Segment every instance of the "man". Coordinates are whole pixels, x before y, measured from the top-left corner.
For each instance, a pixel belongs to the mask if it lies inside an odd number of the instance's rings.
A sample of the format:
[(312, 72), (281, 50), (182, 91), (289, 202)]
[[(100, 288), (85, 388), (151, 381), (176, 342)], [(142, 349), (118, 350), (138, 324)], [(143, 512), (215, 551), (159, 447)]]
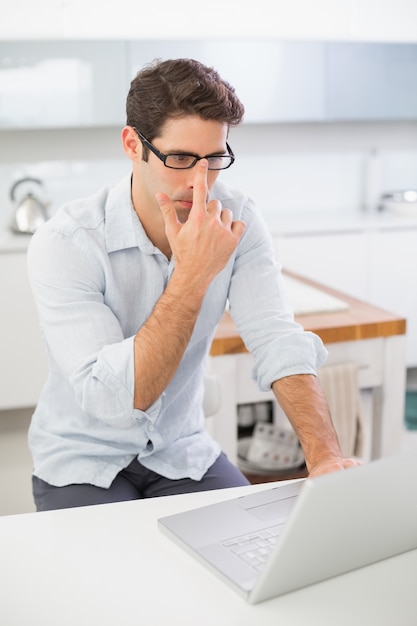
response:
[(114, 187), (103, 189), (90, 198), (69, 203), (32, 237), (28, 258), (29, 273), (47, 349), (50, 373), (33, 417), (29, 437), (34, 463), (33, 489), (37, 510), (76, 506), (247, 484), (245, 477), (227, 459), (205, 429), (202, 407), (204, 363), (217, 325), (229, 301), (230, 312), (255, 362), (254, 373), (261, 389), (272, 389), (301, 440), (310, 476), (352, 466), (356, 461), (343, 459), (325, 401), (315, 374), (327, 354), (319, 338), (296, 325), (286, 301), (269, 234), (249, 198), (216, 182), (220, 171), (232, 165), (235, 156), (227, 142), (229, 129), (241, 121), (244, 109), (231, 86), (220, 79), (216, 72), (190, 59), (154, 63), (142, 70), (132, 82), (127, 101), (127, 123), (122, 132), (123, 147), (132, 164), (132, 173)]

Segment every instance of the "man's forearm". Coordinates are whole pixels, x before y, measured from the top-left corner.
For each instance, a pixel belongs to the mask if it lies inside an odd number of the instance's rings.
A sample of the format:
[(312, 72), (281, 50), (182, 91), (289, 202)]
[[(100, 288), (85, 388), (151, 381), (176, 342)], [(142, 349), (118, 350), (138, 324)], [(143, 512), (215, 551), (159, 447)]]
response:
[(195, 284), (184, 277), (175, 277), (175, 271), (166, 289), (156, 304), (151, 315), (135, 336), (134, 345), (135, 386), (134, 399), (134, 407), (145, 411), (153, 404), (166, 388), (176, 371), (191, 337), (203, 300), (207, 285)]
[(302, 445), (306, 460), (307, 467), (309, 471), (331, 459), (342, 457), (340, 448), (323, 391), (317, 378), (312, 375), (295, 375), (286, 377), (273, 383), (273, 390), (280, 405), (290, 421)]

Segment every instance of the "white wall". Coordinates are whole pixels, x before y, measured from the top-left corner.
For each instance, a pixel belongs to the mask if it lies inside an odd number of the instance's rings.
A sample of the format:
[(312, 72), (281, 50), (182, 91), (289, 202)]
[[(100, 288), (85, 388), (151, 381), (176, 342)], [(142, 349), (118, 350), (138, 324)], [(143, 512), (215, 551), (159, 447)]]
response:
[(104, 2), (100, 0), (2, 0), (2, 15), (8, 18), (0, 20), (0, 38), (138, 38), (153, 39), (157, 38), (258, 37), (281, 37), (289, 39), (332, 39), (372, 41), (417, 41), (417, 6), (415, 0), (272, 0), (214, 0), (200, 8), (193, 0), (183, 0), (180, 4), (167, 0), (155, 2), (139, 2), (135, 0), (119, 0), (115, 2)]

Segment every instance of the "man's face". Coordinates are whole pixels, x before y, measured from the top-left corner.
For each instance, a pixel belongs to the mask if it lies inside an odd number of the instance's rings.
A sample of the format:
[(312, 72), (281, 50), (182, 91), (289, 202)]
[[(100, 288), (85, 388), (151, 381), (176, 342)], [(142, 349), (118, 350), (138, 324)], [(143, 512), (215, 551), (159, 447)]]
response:
[[(139, 180), (139, 212), (144, 208), (148, 214), (151, 202), (154, 211), (161, 212), (155, 198), (155, 194), (159, 192), (164, 193), (174, 202), (179, 221), (183, 223), (187, 220), (192, 205), (194, 180), (196, 168), (181, 170), (167, 168), (164, 164), (156, 155), (149, 151), (148, 162), (137, 161)], [(152, 143), (162, 154), (187, 153), (203, 156), (227, 153), (226, 143), (228, 129), (227, 125), (216, 121), (204, 120), (196, 116), (190, 116), (178, 119), (171, 119), (166, 122), (159, 136), (153, 139)], [(218, 170), (209, 170), (207, 180), (209, 192), (219, 174)], [(145, 208), (143, 202), (147, 203)]]

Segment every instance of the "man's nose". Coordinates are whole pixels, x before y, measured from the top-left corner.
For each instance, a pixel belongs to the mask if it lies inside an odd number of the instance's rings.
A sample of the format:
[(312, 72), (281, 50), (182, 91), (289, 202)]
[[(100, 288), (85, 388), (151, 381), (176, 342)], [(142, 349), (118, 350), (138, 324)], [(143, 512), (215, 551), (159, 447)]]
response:
[(186, 186), (191, 189), (194, 187), (195, 178), (196, 174), (196, 167), (194, 166), (195, 167), (185, 170), (184, 171), (186, 179)]
[[(197, 166), (201, 159), (199, 159), (194, 165), (193, 167), (183, 171), (189, 173), (188, 182), (188, 186), (193, 189), (195, 177), (197, 172)], [(209, 170), (207, 172), (207, 178), (209, 178), (212, 173), (215, 173), (213, 171)]]

